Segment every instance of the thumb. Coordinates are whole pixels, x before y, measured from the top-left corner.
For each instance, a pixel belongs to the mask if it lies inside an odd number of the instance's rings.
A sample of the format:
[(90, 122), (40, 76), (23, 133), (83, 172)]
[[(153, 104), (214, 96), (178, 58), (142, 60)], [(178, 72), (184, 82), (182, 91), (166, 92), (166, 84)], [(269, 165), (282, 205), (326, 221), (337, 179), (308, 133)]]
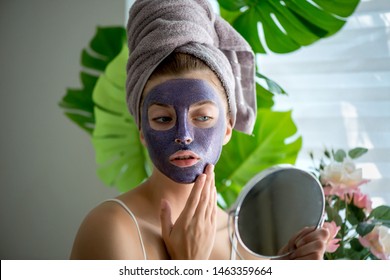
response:
[(168, 239), (170, 235), (173, 225), (171, 217), (171, 208), (168, 201), (164, 199), (162, 199), (161, 202), (161, 207), (160, 218), (161, 222), (162, 236), (164, 240)]

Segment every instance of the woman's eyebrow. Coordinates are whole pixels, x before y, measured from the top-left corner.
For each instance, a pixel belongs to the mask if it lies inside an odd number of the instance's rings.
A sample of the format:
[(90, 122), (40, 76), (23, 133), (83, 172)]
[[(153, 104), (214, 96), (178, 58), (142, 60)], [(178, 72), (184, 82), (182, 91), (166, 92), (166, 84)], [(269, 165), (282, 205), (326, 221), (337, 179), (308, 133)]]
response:
[(154, 106), (152, 105), (160, 106), (165, 108), (169, 108), (172, 106), (170, 105), (162, 103), (154, 102), (152, 103), (151, 103), (149, 107)]
[(191, 107), (199, 107), (203, 105), (209, 104), (212, 105), (216, 106), (218, 105), (214, 102), (210, 100), (205, 100), (201, 101), (191, 105)]

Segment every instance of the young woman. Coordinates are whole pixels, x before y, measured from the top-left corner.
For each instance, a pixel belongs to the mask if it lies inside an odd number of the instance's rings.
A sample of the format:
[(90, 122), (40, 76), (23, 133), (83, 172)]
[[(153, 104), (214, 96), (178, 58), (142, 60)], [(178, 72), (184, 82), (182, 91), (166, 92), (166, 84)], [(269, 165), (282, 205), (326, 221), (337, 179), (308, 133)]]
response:
[[(125, 206), (115, 201), (104, 202), (92, 211), (85, 219), (76, 238), (71, 258), (86, 259), (230, 259), (232, 252), (227, 226), (228, 216), (225, 212), (217, 207), (213, 168), (219, 156), (223, 144), (229, 141), (232, 131), (226, 96), (216, 75), (201, 61), (188, 55), (173, 54), (154, 73), (145, 87), (141, 113), (141, 140), (147, 147), (155, 167), (150, 178), (136, 188), (117, 197)], [(294, 258), (321, 259), (328, 235), (326, 230), (320, 229), (315, 231), (308, 231), (293, 242), (297, 247)], [(239, 251), (245, 255), (244, 250)]]
[[(214, 180), (214, 166), (217, 162), (223, 146), (230, 140), (233, 128), (250, 131), (255, 110), (253, 86), (246, 86), (245, 68), (239, 69), (242, 76), (238, 79), (237, 66), (228, 61), (233, 53), (217, 52), (215, 46), (216, 36), (210, 36), (210, 42), (204, 42), (201, 29), (198, 45), (194, 43), (193, 33), (197, 33), (197, 26), (217, 34), (219, 46), (223, 41), (223, 36), (231, 38), (233, 30), (220, 28), (206, 1), (193, 1), (183, 0), (154, 2), (150, 0), (139, 1), (132, 7), (128, 28), (129, 44), (131, 54), (128, 65), (127, 95), (129, 107), (140, 129), (140, 139), (147, 148), (154, 167), (151, 177), (134, 189), (111, 200), (105, 201), (90, 212), (83, 222), (76, 237), (71, 255), (73, 259), (233, 259), (236, 253), (231, 244), (228, 227), (228, 214), (217, 206), (217, 196)], [(286, 250), (294, 249), (294, 253), (289, 255), (289, 259), (322, 259), (329, 233), (324, 229), (304, 229), (287, 244)], [(239, 247), (240, 254), (246, 258), (254, 258)], [(230, 44), (237, 50), (237, 39)], [(240, 52), (248, 46), (241, 42), (243, 48), (238, 48)], [(161, 55), (157, 60), (150, 54)], [(168, 22), (175, 22), (168, 27), (164, 25)], [(250, 85), (253, 81), (253, 77), (249, 77)], [(180, 25), (174, 26), (178, 20)], [(245, 57), (238, 53), (239, 58)], [(179, 40), (180, 46), (175, 45)]]

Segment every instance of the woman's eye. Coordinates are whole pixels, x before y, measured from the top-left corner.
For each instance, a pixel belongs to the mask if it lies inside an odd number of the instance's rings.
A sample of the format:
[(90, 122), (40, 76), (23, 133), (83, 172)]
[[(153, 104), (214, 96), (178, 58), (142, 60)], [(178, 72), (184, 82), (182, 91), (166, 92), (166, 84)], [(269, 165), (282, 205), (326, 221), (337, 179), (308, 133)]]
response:
[(194, 118), (198, 121), (205, 122), (210, 120), (213, 118), (209, 116), (201, 116), (196, 118)]
[(155, 122), (160, 123), (168, 123), (172, 121), (172, 118), (170, 117), (163, 116), (162, 117), (158, 117), (151, 119)]

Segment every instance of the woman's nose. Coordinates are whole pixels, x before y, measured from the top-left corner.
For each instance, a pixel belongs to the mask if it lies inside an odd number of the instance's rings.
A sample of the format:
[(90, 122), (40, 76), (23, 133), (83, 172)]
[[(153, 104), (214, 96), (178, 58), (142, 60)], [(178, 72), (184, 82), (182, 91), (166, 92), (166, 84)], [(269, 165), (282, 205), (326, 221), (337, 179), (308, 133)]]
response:
[(191, 143), (193, 141), (193, 137), (191, 129), (191, 126), (186, 122), (188, 121), (180, 120), (182, 121), (178, 121), (177, 128), (177, 133), (174, 141), (179, 144), (187, 145)]
[(181, 138), (183, 139), (179, 138), (177, 138), (176, 137), (175, 142), (179, 144), (183, 144), (187, 145), (191, 143), (192, 141), (193, 140), (189, 137), (185, 138)]

